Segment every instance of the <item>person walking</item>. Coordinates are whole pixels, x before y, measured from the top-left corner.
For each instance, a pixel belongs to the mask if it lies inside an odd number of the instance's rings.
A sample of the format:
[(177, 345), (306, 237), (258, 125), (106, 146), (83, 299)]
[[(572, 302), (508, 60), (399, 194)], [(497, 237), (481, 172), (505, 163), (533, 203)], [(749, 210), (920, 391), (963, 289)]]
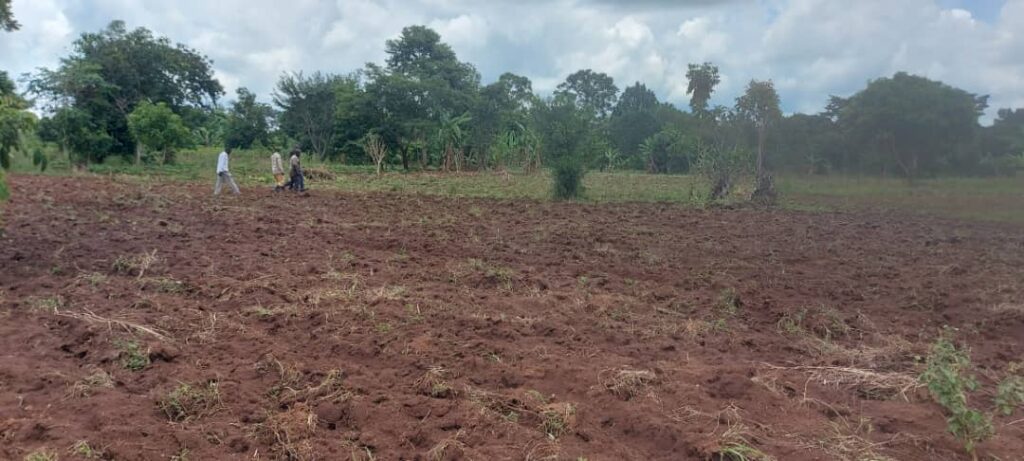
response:
[(285, 175), (285, 171), (283, 167), (282, 158), (279, 152), (275, 151), (271, 156), (271, 165), (273, 177), (274, 177), (275, 185), (274, 192), (283, 191), (285, 183), (284, 179)]
[(230, 186), (235, 195), (239, 195), (240, 193), (239, 189), (232, 177), (229, 170), (229, 156), (232, 151), (232, 147), (227, 147), (218, 155), (217, 172), (217, 179), (215, 184), (214, 193), (215, 197), (220, 194), (222, 187), (225, 182)]
[(290, 159), (291, 173), (291, 179), (289, 183), (289, 188), (294, 191), (303, 192), (306, 190), (304, 184), (304, 176), (300, 160), (301, 152), (298, 148), (292, 151), (292, 155)]

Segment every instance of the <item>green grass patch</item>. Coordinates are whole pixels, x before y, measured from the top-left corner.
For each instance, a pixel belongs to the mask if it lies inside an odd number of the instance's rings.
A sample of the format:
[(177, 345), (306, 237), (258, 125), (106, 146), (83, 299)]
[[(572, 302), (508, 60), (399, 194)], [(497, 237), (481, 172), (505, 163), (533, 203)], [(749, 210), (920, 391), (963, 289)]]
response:
[[(1024, 223), (1024, 177), (922, 179), (911, 183), (899, 178), (841, 176), (812, 176), (780, 174), (776, 176), (781, 206), (787, 209), (812, 212), (855, 210), (877, 210), (930, 215), (962, 219)], [(478, 198), (551, 200), (552, 178), (547, 171), (530, 174), (512, 173), (508, 174), (491, 171), (461, 173), (405, 172), (394, 166), (382, 176), (375, 176), (372, 165), (346, 165), (304, 157), (305, 169), (324, 171), (329, 179), (308, 182), (315, 189), (331, 189), (352, 192), (386, 192)], [(589, 171), (583, 178), (583, 196), (578, 200), (591, 203), (666, 202), (702, 207), (708, 205), (709, 186), (696, 175), (654, 175), (633, 171), (607, 172)], [(152, 180), (207, 182), (212, 190), (218, 148), (203, 148), (198, 150), (179, 152), (175, 165), (136, 165), (119, 157), (111, 157), (102, 164), (90, 165), (88, 171), (97, 174)], [(273, 184), (270, 173), (269, 150), (236, 150), (231, 156), (231, 170), (237, 182), (246, 187), (264, 186), (269, 189)], [(50, 167), (42, 174), (53, 175), (68, 174), (71, 170), (69, 163), (56, 152), (50, 152)], [(30, 158), (15, 154), (13, 172), (40, 174), (32, 167)], [(752, 190), (752, 184), (740, 183), (725, 203), (743, 202)]]

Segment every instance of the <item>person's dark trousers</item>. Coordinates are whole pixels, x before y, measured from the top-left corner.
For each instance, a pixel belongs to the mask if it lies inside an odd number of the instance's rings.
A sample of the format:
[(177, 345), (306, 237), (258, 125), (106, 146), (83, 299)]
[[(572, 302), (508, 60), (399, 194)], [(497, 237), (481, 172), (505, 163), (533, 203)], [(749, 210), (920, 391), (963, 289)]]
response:
[(293, 190), (299, 191), (300, 192), (305, 191), (304, 180), (304, 174), (298, 174), (293, 178), (293, 182), (292, 186)]

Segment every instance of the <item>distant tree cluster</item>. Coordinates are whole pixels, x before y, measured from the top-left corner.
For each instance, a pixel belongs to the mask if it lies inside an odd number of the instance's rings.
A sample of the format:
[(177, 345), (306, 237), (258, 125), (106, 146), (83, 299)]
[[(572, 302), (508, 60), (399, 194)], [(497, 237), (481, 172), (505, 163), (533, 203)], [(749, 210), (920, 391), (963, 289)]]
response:
[[(346, 75), (294, 72), (281, 75), (272, 96), (272, 104), (260, 102), (250, 90), (241, 87), (228, 107), (217, 104), (225, 92), (213, 75), (211, 61), (195, 50), (117, 21), (99, 32), (82, 34), (56, 69), (43, 69), (32, 77), (28, 88), (45, 116), (37, 125), (39, 138), (57, 144), (75, 164), (84, 165), (116, 154), (139, 162), (173, 163), (175, 150), (195, 145), (278, 149), (297, 146), (321, 159), (401, 168), (452, 171), (492, 169), (527, 170), (550, 166), (565, 189), (555, 193), (575, 196), (587, 169), (628, 169), (659, 173), (703, 173), (727, 192), (735, 177), (748, 171), (757, 179), (757, 193), (772, 194), (770, 171), (890, 175), (910, 178), (962, 174), (1010, 174), (1021, 165), (1024, 151), (1024, 109), (1002, 109), (991, 127), (978, 124), (988, 98), (905, 72), (871, 81), (864, 89), (849, 97), (834, 97), (820, 114), (782, 114), (779, 96), (771, 80), (752, 80), (731, 106), (709, 106), (722, 75), (713, 63), (691, 64), (684, 76), (690, 98), (688, 112), (662, 101), (640, 81), (621, 89), (609, 75), (586, 68), (569, 75), (548, 98), (536, 95), (529, 78), (509, 73), (486, 85), (473, 65), (462, 61), (434, 30), (423, 26), (406, 27), (398, 38), (385, 42), (386, 60)], [(6, 2), (0, 1), (0, 23), (7, 31), (17, 28)]]

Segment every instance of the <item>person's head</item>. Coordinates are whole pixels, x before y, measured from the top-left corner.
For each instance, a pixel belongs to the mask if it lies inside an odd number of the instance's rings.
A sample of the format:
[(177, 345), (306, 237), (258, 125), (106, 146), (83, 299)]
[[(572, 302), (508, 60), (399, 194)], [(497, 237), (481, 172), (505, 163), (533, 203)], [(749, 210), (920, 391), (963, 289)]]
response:
[(226, 146), (224, 150), (225, 153), (230, 155), (232, 152), (233, 148), (230, 146)]
[(301, 152), (299, 149), (295, 149), (292, 151), (292, 155), (297, 156), (295, 157), (299, 157), (301, 156)]

